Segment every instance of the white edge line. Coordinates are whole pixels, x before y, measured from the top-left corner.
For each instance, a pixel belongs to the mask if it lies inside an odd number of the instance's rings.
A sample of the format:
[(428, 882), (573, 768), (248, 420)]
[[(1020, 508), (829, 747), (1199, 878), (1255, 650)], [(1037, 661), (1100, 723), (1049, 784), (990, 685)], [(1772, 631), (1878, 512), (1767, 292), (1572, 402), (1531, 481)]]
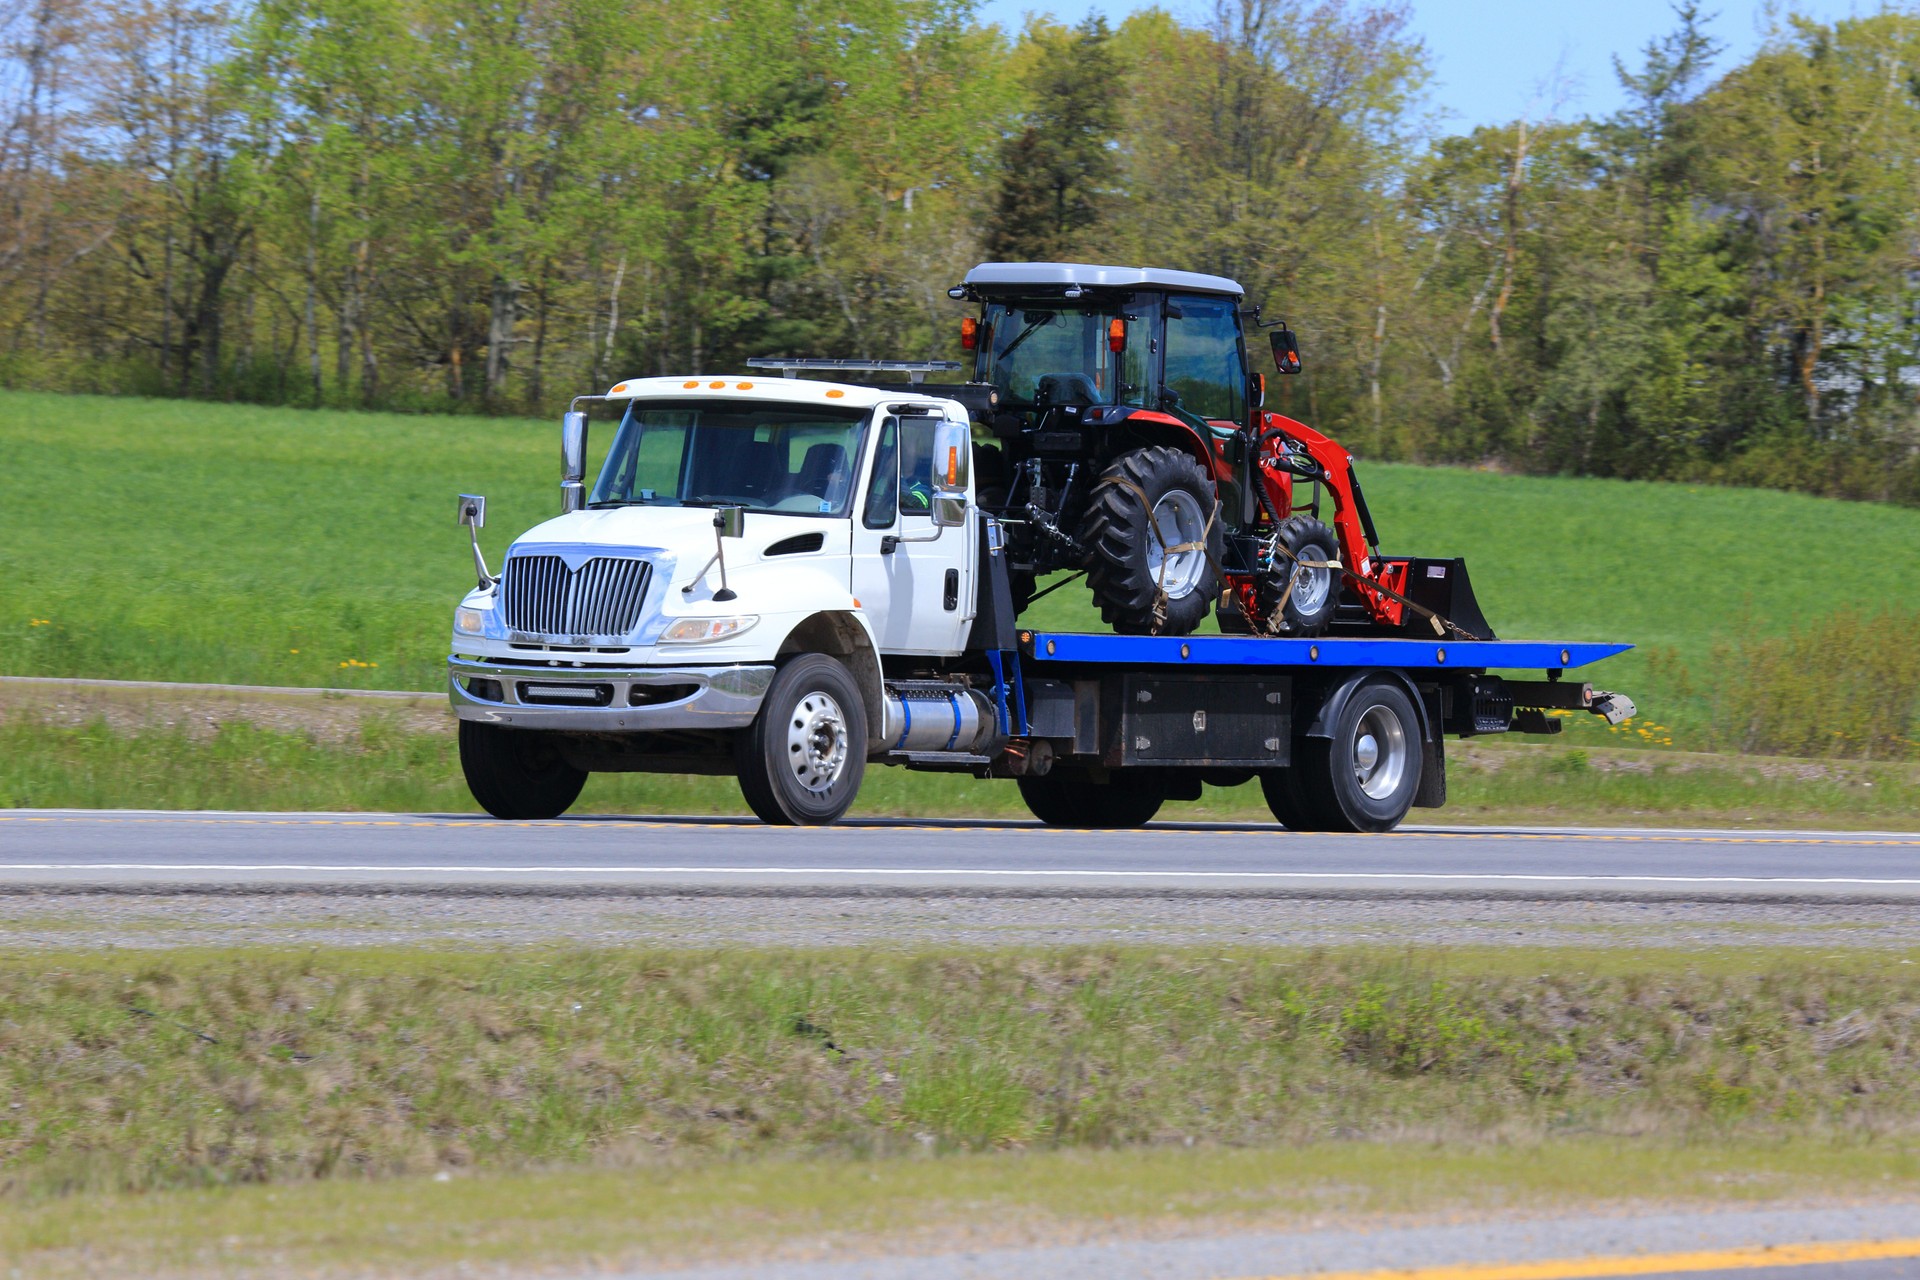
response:
[(927, 877), (950, 876), (1033, 879), (1061, 878), (1270, 880), (1275, 881), (1426, 881), (1722, 884), (1920, 886), (1920, 879), (1842, 877), (1678, 876), (1646, 875), (1562, 875), (1507, 873), (1162, 871), (1157, 870), (924, 868), (621, 866), (527, 866), (310, 864), (11, 863), (0, 863), (0, 872), (99, 871), (136, 872), (310, 872), (375, 874), (544, 875), (830, 876), (849, 877)]

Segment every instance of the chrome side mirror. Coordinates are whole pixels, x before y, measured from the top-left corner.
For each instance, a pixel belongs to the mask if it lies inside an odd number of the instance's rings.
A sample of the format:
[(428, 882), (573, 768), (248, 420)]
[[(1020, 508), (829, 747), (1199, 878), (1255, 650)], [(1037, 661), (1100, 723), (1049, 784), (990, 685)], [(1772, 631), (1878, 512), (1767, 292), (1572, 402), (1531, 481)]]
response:
[(966, 421), (943, 419), (935, 426), (930, 479), (932, 489), (937, 494), (965, 494), (970, 482), (970, 466), (972, 449), (970, 427)]
[(964, 494), (936, 493), (931, 500), (930, 515), (933, 526), (940, 529), (960, 527), (966, 523), (968, 507)]
[(584, 506), (585, 498), (583, 483), (585, 469), (588, 433), (588, 414), (577, 410), (564, 413), (562, 423), (562, 458), (563, 462), (562, 497), (562, 513), (578, 511)]
[(478, 542), (477, 531), (485, 525), (486, 500), (484, 496), (462, 494), (459, 498), (458, 523), (469, 529), (478, 587), (483, 590), (491, 587), (495, 581), (488, 568)]

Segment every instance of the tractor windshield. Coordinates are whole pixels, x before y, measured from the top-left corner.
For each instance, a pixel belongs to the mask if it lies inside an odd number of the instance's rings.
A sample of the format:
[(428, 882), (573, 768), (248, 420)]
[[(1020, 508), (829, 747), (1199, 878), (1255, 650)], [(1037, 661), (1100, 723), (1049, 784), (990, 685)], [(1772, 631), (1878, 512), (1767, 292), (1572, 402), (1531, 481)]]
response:
[(628, 406), (588, 504), (596, 508), (630, 505), (705, 506), (738, 505), (750, 510), (802, 515), (843, 516), (847, 509), (866, 410), (743, 400), (699, 399), (681, 401), (635, 400)]
[[(979, 377), (999, 389), (1003, 406), (1016, 410), (1067, 404), (1146, 404), (1148, 338), (1144, 326), (1119, 310), (1030, 303), (988, 302), (984, 313)], [(1110, 323), (1119, 318), (1130, 329), (1121, 352), (1110, 350)]]

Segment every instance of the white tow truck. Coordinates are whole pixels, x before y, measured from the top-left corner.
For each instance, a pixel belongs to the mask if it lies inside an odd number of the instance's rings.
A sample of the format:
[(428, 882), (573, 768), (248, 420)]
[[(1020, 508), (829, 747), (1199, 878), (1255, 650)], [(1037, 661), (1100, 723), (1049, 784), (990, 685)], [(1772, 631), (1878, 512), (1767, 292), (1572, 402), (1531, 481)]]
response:
[[(544, 819), (566, 812), (594, 770), (735, 775), (751, 810), (768, 823), (831, 823), (852, 805), (869, 762), (1016, 780), (1030, 811), (1050, 825), (1123, 828), (1148, 822), (1167, 800), (1198, 799), (1201, 786), (1259, 782), (1275, 816), (1292, 830), (1385, 830), (1445, 797), (1445, 736), (1558, 729), (1545, 709), (1585, 710), (1616, 720), (1632, 712), (1628, 700), (1561, 679), (1564, 671), (1624, 650), (1624, 645), (1326, 635), (1100, 635), (1018, 629), (1001, 523), (976, 502), (970, 406), (955, 387), (817, 381), (777, 376), (638, 378), (576, 401), (563, 420), (562, 514), (517, 537), (495, 577), (473, 536), (477, 583), (455, 609), (449, 679), (463, 769), (476, 801), (499, 818)], [(614, 431), (606, 460), (589, 491), (585, 475), (590, 414)], [(485, 499), (463, 494), (459, 519), (475, 531), (485, 522)], [(1505, 680), (1488, 670), (1546, 669), (1546, 681)]]

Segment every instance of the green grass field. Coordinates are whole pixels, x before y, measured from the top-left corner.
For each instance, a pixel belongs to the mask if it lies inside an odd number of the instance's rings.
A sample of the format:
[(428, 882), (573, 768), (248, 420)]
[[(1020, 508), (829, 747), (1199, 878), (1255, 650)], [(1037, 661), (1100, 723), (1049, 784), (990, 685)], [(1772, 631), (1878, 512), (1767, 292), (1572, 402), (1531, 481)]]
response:
[[(494, 564), (511, 537), (557, 509), (557, 427), (541, 422), (266, 409), (235, 405), (0, 392), (0, 673), (354, 687), (437, 688), (452, 607), (471, 578), (463, 532), (453, 523), (455, 493), (486, 492), (491, 525), (482, 537)], [(1507, 637), (1628, 641), (1673, 654), (1698, 676), (1711, 668), (1715, 643), (1744, 627), (1775, 633), (1846, 606), (1907, 605), (1920, 584), (1920, 511), (1767, 492), (1532, 477), (1368, 464), (1362, 474), (1388, 550), (1466, 556), (1489, 620)], [(1703, 715), (1677, 679), (1643, 650), (1591, 670), (1595, 682), (1635, 693), (1653, 729), (1606, 734), (1582, 722), (1592, 738), (1643, 746), (1675, 732), (1677, 746), (1702, 745)], [(1083, 587), (1073, 584), (1038, 605), (1030, 620), (1053, 627), (1096, 627)]]
[(1145, 1229), (1196, 1229), (1343, 1214), (1549, 1208), (1573, 1202), (1700, 1203), (1788, 1196), (1905, 1196), (1916, 1187), (1913, 1013), (1920, 972), (1891, 951), (1819, 955), (1757, 946), (1696, 956), (1625, 948), (1402, 951), (1267, 948), (828, 951), (345, 952), (289, 947), (136, 954), (9, 953), (1, 967), (0, 1254), (30, 1275), (428, 1270), (436, 1265), (710, 1257), (834, 1235), (905, 1240), (982, 1223), (1039, 1234), (1129, 1219)]

